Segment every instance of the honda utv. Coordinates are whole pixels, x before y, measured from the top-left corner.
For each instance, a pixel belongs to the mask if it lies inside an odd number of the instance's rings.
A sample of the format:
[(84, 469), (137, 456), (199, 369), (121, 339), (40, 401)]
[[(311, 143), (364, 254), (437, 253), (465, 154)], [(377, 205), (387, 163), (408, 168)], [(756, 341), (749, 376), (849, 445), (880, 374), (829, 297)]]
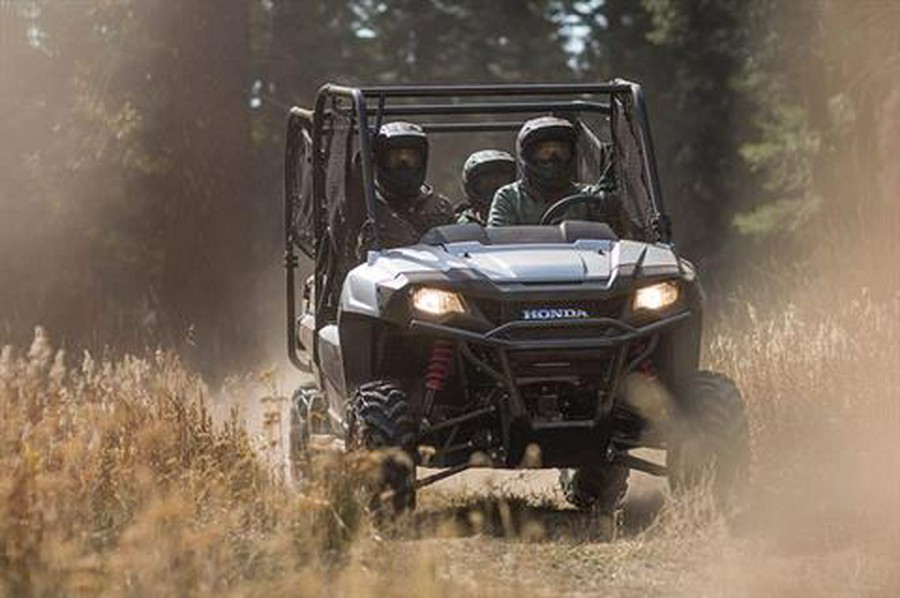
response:
[[(400, 509), (414, 506), (416, 489), (474, 466), (501, 468), (544, 467), (574, 471), (566, 493), (577, 506), (587, 506), (603, 488), (591, 474), (611, 465), (668, 477), (674, 491), (708, 483), (719, 497), (728, 497), (746, 470), (748, 445), (744, 405), (736, 385), (722, 375), (699, 369), (703, 296), (694, 266), (677, 254), (663, 206), (644, 96), (638, 84), (619, 80), (604, 84), (387, 87), (322, 86), (312, 110), (293, 108), (288, 117), (284, 203), (288, 354), (293, 365), (313, 375), (315, 384), (294, 394), (292, 440), (294, 457), (302, 460), (313, 439), (330, 438), (349, 449), (407, 454), (384, 472), (384, 507)], [(356, 246), (362, 226), (378, 231), (372, 141), (382, 123), (394, 119), (418, 123), (431, 137), (431, 170), (456, 171), (469, 151), (493, 147), (508, 150), (524, 121), (544, 114), (565, 118), (577, 128), (578, 176), (616, 195), (627, 217), (627, 234), (617, 235), (607, 223), (568, 219), (570, 208), (599, 200), (591, 195), (568, 196), (548, 206), (540, 225), (500, 227), (453, 223), (431, 229), (412, 247), (382, 248), (374, 234), (366, 256), (357, 258)], [(632, 452), (640, 447), (667, 451), (665, 465)], [(298, 250), (312, 260), (311, 274), (300, 277)], [(416, 464), (439, 470), (417, 480)]]

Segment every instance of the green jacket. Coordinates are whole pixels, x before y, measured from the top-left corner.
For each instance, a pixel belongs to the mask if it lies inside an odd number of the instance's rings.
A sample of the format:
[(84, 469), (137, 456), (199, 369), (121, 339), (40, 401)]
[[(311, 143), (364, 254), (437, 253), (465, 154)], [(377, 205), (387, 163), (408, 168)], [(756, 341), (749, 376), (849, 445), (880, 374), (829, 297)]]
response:
[[(552, 203), (535, 196), (526, 189), (520, 180), (499, 188), (493, 199), (488, 218), (488, 226), (539, 225), (542, 216)], [(596, 206), (585, 204), (574, 206), (565, 214), (568, 219), (600, 221), (607, 222), (618, 232), (621, 226), (621, 209), (617, 200), (612, 196), (603, 194), (599, 186), (586, 184), (574, 184), (570, 194), (587, 194), (603, 196), (604, 201)], [(613, 217), (608, 217), (611, 212)]]

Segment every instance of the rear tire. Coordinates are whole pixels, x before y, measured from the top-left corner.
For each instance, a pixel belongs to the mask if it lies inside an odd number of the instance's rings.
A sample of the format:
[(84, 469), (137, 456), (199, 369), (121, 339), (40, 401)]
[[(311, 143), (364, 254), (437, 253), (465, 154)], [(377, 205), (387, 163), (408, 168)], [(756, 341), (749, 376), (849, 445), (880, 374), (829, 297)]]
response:
[(383, 513), (387, 510), (398, 513), (415, 508), (415, 464), (412, 456), (416, 437), (416, 425), (410, 411), (405, 391), (396, 384), (386, 381), (376, 381), (360, 386), (352, 396), (348, 411), (349, 432), (348, 437), (350, 449), (376, 453), (378, 471), (372, 489), (370, 508), (377, 513)]
[(717, 505), (726, 510), (732, 508), (741, 483), (745, 481), (749, 466), (749, 434), (744, 402), (736, 385), (724, 375), (700, 370), (687, 382), (678, 394), (680, 410), (667, 453), (670, 486), (675, 493), (682, 493), (694, 489), (704, 482), (710, 483)]

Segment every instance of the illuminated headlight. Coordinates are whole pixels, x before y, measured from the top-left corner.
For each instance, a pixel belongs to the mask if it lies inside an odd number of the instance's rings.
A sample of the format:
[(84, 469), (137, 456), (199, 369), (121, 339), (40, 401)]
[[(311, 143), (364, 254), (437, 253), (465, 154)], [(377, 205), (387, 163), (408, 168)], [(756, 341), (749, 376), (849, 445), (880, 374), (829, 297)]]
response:
[(458, 294), (454, 292), (431, 288), (418, 288), (412, 295), (412, 304), (417, 311), (434, 316), (440, 316), (452, 313), (463, 313), (466, 311), (462, 297)]
[(673, 282), (663, 282), (645, 287), (638, 290), (635, 295), (633, 305), (634, 311), (642, 310), (659, 311), (674, 304), (679, 299), (679, 288), (677, 284)]

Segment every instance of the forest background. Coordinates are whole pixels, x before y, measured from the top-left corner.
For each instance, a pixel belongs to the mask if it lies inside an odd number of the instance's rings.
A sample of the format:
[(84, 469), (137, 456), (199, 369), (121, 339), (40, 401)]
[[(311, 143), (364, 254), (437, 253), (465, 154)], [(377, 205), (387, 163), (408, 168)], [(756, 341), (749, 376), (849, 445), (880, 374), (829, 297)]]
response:
[[(65, 348), (137, 352), (157, 346), (175, 350), (211, 378), (273, 358), (283, 342), (280, 235), (283, 127), (289, 106), (310, 105), (321, 83), (577, 82), (623, 77), (643, 82), (648, 94), (664, 191), (680, 249), (700, 265), (722, 313), (731, 295), (763, 302), (774, 291), (785, 297), (839, 271), (842, 285), (893, 295), (898, 287), (892, 263), (898, 252), (893, 192), (900, 187), (900, 76), (899, 3), (876, 0), (497, 0), (492, 2), (431, 0), (65, 0), (0, 0), (0, 340), (24, 346), (39, 323)], [(439, 189), (459, 198), (458, 165), (432, 165), (431, 178)]]

